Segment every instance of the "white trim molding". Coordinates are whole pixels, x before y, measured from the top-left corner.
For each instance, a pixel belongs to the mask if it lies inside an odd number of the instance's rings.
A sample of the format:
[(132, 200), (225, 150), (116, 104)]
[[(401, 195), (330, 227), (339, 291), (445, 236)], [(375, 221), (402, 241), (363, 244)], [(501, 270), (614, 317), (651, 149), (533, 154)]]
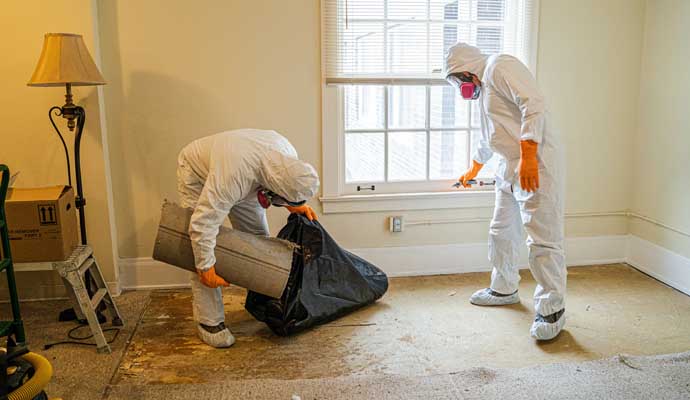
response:
[(458, 191), (453, 192), (412, 193), (365, 195), (325, 196), (320, 198), (324, 214), (335, 213), (346, 213), (388, 211), (469, 208), (493, 208), (495, 196), (494, 191)]
[[(392, 277), (404, 276), (435, 275), (487, 271), (491, 270), (487, 257), (489, 246), (485, 243), (476, 243), (416, 246), (351, 249), (352, 252), (366, 259), (379, 267)], [(189, 272), (149, 258), (121, 259), (120, 268), (121, 286), (123, 290), (178, 288), (189, 287)], [(566, 240), (566, 250), (569, 265), (585, 265), (624, 262), (627, 245), (627, 234), (616, 236), (604, 236), (571, 238)], [(526, 247), (521, 257), (521, 267), (527, 267)]]
[(122, 258), (119, 265), (121, 285), (122, 290), (170, 289), (173, 288), (183, 288), (190, 287), (190, 272), (155, 260), (149, 257), (143, 257), (139, 258)]
[[(488, 259), (488, 243), (470, 243), (468, 244), (456, 244), (373, 248), (351, 249), (354, 253), (378, 266), (391, 277), (451, 274), (492, 271)], [(566, 239), (566, 257), (568, 266), (577, 266), (625, 262), (628, 235), (614, 235), (613, 236), (579, 237)], [(527, 249), (525, 245), (521, 252), (519, 268), (527, 268)]]
[(627, 255), (627, 261), (631, 266), (684, 293), (690, 296), (690, 259), (634, 235), (629, 236)]
[[(576, 237), (566, 239), (566, 257), (568, 266), (578, 266), (608, 264), (625, 262), (637, 269), (682, 292), (690, 295), (690, 259), (633, 235), (611, 235), (610, 236)], [(351, 251), (378, 266), (391, 277), (453, 274), (475, 272), (484, 272), (492, 270), (487, 258), (488, 248), (486, 243), (456, 244), (352, 249)], [(120, 289), (130, 290), (181, 288), (189, 287), (189, 272), (149, 258), (120, 259), (120, 273), (121, 283), (119, 287), (110, 282), (112, 293), (119, 293)], [(521, 254), (520, 268), (527, 268), (526, 247)]]

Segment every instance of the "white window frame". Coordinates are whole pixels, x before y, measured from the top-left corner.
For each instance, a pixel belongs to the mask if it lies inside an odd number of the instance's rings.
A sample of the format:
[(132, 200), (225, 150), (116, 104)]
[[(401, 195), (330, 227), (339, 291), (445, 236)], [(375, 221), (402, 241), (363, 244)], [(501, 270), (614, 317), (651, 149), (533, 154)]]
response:
[[(493, 207), (495, 197), (493, 186), (480, 187), (476, 185), (471, 189), (451, 189), (452, 180), (440, 180), (420, 182), (401, 182), (400, 184), (410, 188), (410, 192), (401, 192), (395, 184), (386, 183), (386, 191), (363, 191), (354, 195), (351, 188), (357, 184), (346, 184), (345, 179), (345, 136), (343, 98), (344, 94), (343, 86), (335, 84), (327, 84), (324, 76), (322, 76), (322, 159), (323, 171), (321, 179), (323, 192), (320, 198), (325, 213), (369, 212), (402, 210), (418, 210), (462, 208), (482, 208)], [(534, 0), (534, 15), (530, 29), (531, 41), (529, 68), (535, 76), (537, 71), (538, 33), (540, 9), (540, 0)], [(454, 129), (449, 127), (443, 131), (468, 131), (469, 137), (473, 128), (470, 123), (469, 128)], [(438, 81), (420, 80), (423, 86), (439, 85)], [(322, 75), (326, 69), (324, 58), (322, 58)], [(430, 117), (427, 110), (427, 126)], [(427, 89), (427, 104), (430, 102)], [(493, 179), (482, 179), (489, 182)], [(324, 27), (322, 23), (322, 37)], [(386, 103), (388, 102), (386, 90)]]

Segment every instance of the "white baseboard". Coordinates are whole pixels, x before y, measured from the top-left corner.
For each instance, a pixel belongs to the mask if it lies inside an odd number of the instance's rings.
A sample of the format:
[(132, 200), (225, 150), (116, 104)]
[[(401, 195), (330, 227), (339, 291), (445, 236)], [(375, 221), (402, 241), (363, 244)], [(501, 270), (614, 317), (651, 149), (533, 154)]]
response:
[(690, 259), (636, 236), (630, 235), (628, 243), (627, 262), (637, 269), (653, 277), (686, 294), (690, 295)]
[(140, 258), (128, 258), (120, 259), (119, 267), (120, 269), (120, 287), (124, 290), (167, 289), (170, 288), (182, 288), (189, 287), (190, 272), (172, 266), (146, 257)]
[[(405, 276), (436, 275), (490, 271), (491, 267), (488, 260), (488, 243), (471, 243), (469, 244), (459, 244), (416, 246), (352, 249), (351, 251), (376, 265), (392, 277)], [(626, 260), (627, 235), (616, 235), (614, 236), (582, 237), (565, 239), (567, 266), (602, 264), (622, 262)], [(527, 249), (524, 245), (521, 253), (519, 267), (527, 268)]]
[[(351, 251), (378, 266), (391, 277), (450, 274), (487, 271), (491, 270), (487, 257), (488, 251), (487, 243), (459, 244), (351, 249)], [(122, 290), (178, 288), (189, 287), (189, 272), (149, 258), (131, 258), (120, 260), (120, 281)], [(566, 258), (569, 266), (615, 263), (625, 261), (628, 235), (618, 235), (616, 236), (606, 236), (571, 238), (566, 240)], [(521, 267), (527, 267), (526, 246), (521, 257)]]
[[(626, 262), (643, 272), (685, 293), (690, 295), (690, 259), (684, 257), (636, 236), (628, 235), (615, 235), (611, 236), (582, 237), (566, 239), (566, 261), (568, 266), (578, 266)], [(486, 243), (460, 244), (351, 249), (351, 251), (378, 266), (391, 277), (450, 274), (487, 271), (491, 269), (487, 259), (488, 247)], [(120, 259), (120, 286), (110, 282), (112, 293), (118, 294), (123, 290), (181, 288), (189, 287), (189, 272), (149, 258)], [(527, 265), (526, 247), (521, 255), (520, 267), (524, 269)]]
[(122, 292), (120, 284), (117, 280), (113, 282), (106, 282), (107, 285), (111, 295), (114, 297), (119, 296)]

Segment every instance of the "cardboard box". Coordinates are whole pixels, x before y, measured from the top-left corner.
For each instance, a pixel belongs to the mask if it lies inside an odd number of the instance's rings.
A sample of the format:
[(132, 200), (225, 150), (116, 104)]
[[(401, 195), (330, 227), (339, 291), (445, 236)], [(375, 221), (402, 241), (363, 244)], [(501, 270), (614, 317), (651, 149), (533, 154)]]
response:
[(5, 205), (13, 263), (30, 262), (61, 261), (67, 259), (78, 243), (78, 232), (74, 190), (68, 186), (55, 186), (42, 188), (9, 188)]

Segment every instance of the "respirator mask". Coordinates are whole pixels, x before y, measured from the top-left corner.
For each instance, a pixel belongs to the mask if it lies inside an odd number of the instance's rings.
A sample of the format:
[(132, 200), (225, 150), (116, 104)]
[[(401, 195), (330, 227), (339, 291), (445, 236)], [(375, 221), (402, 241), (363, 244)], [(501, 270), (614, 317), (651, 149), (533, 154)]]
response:
[(286, 206), (297, 207), (302, 205), (306, 203), (306, 200), (298, 202), (292, 202), (273, 192), (266, 189), (262, 188), (257, 191), (257, 199), (262, 208), (267, 209), (272, 205), (282, 207)]
[(459, 90), (461, 95), (463, 99), (468, 100), (475, 100), (479, 98), (481, 91), (481, 86), (474, 84), (472, 75), (467, 76), (461, 73), (454, 74), (448, 75), (447, 80), (449, 82)]

